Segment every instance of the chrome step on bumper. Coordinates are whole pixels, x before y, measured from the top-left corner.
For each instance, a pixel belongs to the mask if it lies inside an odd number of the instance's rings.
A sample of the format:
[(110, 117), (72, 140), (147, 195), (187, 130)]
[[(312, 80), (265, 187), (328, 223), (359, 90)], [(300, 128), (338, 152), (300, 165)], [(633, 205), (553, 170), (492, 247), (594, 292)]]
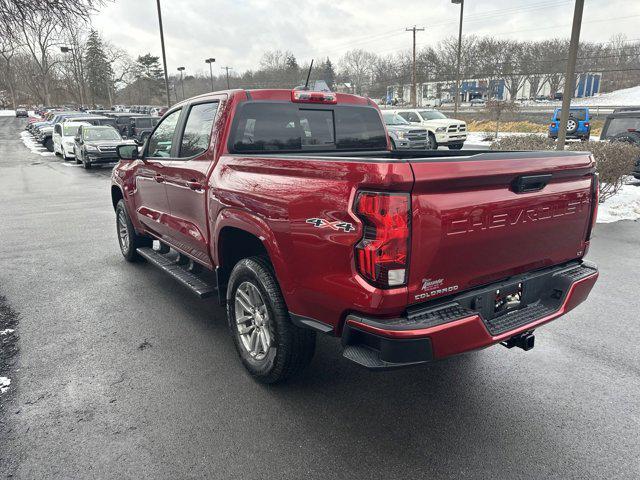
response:
[(216, 284), (195, 273), (189, 271), (185, 266), (178, 263), (177, 258), (173, 258), (165, 254), (161, 254), (150, 247), (142, 247), (137, 249), (138, 254), (144, 258), (149, 263), (165, 272), (187, 288), (198, 297), (202, 299), (217, 295), (217, 288)]

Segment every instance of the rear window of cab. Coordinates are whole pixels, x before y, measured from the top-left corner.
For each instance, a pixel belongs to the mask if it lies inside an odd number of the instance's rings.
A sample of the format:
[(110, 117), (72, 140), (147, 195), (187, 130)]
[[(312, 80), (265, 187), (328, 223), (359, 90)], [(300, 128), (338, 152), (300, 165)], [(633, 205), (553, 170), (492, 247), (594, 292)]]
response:
[(385, 150), (387, 146), (386, 133), (379, 114), (375, 108), (362, 106), (314, 105), (300, 105), (283, 102), (246, 102), (240, 105), (235, 116), (229, 147), (232, 152), (245, 153), (284, 152), (353, 150)]

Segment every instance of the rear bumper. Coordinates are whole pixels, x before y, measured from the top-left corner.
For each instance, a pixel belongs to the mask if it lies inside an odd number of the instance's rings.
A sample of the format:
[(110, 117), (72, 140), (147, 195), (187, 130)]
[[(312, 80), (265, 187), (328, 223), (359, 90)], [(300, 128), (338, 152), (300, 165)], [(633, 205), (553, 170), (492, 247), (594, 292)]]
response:
[[(427, 362), (490, 346), (520, 334), (531, 331), (567, 313), (586, 299), (598, 277), (597, 266), (588, 263), (573, 262), (562, 266), (554, 267), (476, 289), (439, 302), (408, 310), (404, 316), (393, 319), (376, 319), (352, 314), (347, 317), (342, 338), (346, 357), (368, 368), (390, 368)], [(492, 313), (496, 291), (518, 285), (522, 285), (523, 307), (500, 315)]]

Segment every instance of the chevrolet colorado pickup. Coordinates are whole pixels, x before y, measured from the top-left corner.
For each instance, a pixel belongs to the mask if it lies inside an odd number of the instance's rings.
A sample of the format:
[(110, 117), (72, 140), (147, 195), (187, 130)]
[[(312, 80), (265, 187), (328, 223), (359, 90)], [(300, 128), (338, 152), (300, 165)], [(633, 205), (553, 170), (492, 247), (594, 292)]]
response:
[(113, 171), (111, 192), (121, 253), (130, 261), (147, 259), (200, 297), (216, 295), (226, 307), (229, 329), (242, 363), (257, 380), (270, 384), (287, 378), (311, 362), (317, 332), (341, 338), (345, 358), (371, 369), (385, 369), (427, 362), (500, 343), (508, 347), (533, 348), (534, 330), (568, 312), (586, 299), (598, 276), (597, 268), (585, 260), (596, 215), (598, 188), (594, 159), (586, 152), (392, 151), (379, 110), (369, 99), (352, 95), (293, 90), (231, 90), (194, 97), (170, 108), (143, 146), (118, 145), (119, 162)]

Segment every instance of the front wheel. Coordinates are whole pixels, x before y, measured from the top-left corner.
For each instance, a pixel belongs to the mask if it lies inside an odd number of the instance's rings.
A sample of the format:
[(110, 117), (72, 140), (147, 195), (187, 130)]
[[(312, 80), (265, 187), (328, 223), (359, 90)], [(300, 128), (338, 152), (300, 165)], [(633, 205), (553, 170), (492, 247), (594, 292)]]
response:
[(141, 258), (135, 250), (140, 247), (147, 247), (152, 245), (152, 239), (137, 234), (132, 224), (125, 205), (124, 200), (119, 200), (116, 206), (116, 220), (117, 234), (121, 252), (127, 261), (132, 262), (139, 260)]
[(448, 149), (451, 150), (461, 150), (463, 147), (463, 143), (458, 143), (460, 144), (454, 144), (448, 145)]
[(311, 362), (315, 349), (315, 332), (297, 327), (292, 323), (283, 297), (270, 262), (262, 257), (250, 257), (242, 260), (235, 265), (229, 278), (227, 293), (227, 312), (229, 328), (237, 351), (245, 368), (257, 381), (267, 384), (282, 382), (302, 370)]
[(427, 149), (430, 150), (436, 150), (438, 149), (438, 145), (434, 134), (430, 133), (428, 135), (427, 145)]

